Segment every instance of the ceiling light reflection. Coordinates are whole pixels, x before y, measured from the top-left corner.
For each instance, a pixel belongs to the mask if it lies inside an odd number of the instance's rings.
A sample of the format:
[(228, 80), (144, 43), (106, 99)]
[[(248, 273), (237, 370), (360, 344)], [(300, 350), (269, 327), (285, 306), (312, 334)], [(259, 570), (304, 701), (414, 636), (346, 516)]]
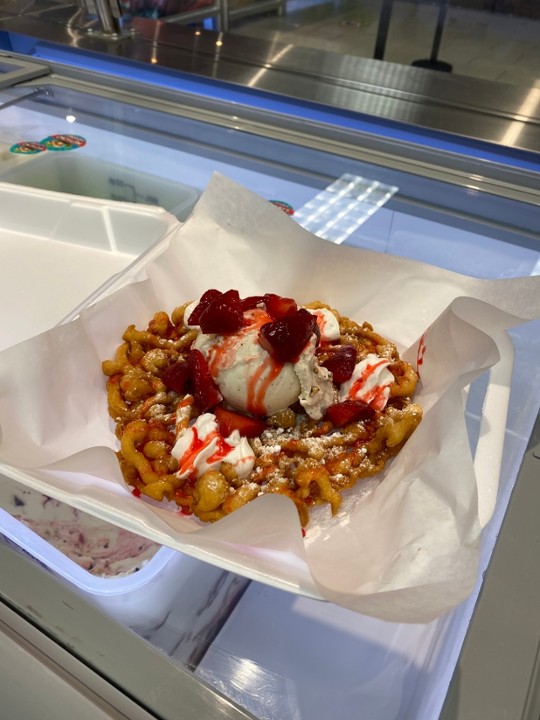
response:
[(290, 43), (277, 53), (257, 71), (251, 80), (247, 82), (247, 85), (251, 87), (256, 86), (258, 82), (266, 72), (295, 46)]
[(298, 700), (296, 690), (293, 682), (269, 668), (262, 666), (247, 658), (227, 655), (227, 662), (228, 677), (227, 679), (228, 687), (235, 694), (239, 694), (244, 697), (256, 697), (258, 702), (266, 709), (265, 717), (279, 717), (278, 711), (283, 708), (284, 699), (286, 699), (288, 710), (292, 713), (287, 716), (294, 719), (299, 717), (297, 710)]
[(536, 88), (531, 88), (525, 98), (521, 106), (515, 115), (515, 121), (510, 124), (501, 141), (503, 145), (508, 145), (513, 146), (517, 141), (519, 137), (527, 125), (526, 121), (520, 119), (521, 116), (527, 118), (534, 116), (540, 106), (540, 89)]

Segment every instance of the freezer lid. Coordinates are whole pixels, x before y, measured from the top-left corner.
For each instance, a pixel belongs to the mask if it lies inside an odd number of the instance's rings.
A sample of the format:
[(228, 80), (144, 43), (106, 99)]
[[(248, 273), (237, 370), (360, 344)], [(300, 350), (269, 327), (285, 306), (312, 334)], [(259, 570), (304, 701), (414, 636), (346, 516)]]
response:
[[(78, 123), (115, 134), (124, 140), (149, 141), (159, 148), (160, 162), (170, 160), (175, 150), (183, 150), (197, 158), (197, 166), (211, 160), (219, 172), (228, 164), (259, 169), (269, 177), (283, 177), (285, 173), (293, 182), (310, 186), (312, 194), (303, 196), (303, 203), (353, 167), (354, 173), (386, 184), (399, 186), (400, 192), (394, 197), (393, 208), (405, 201), (407, 212), (438, 206), (448, 210), (447, 221), (457, 223), (464, 217), (511, 232), (515, 229), (527, 231), (516, 241), (522, 242), (537, 234), (536, 210), (540, 196), (540, 178), (536, 165), (527, 157), (520, 157), (516, 165), (505, 164), (503, 157), (484, 150), (477, 157), (469, 149), (450, 146), (442, 140), (428, 144), (421, 138), (379, 135), (375, 126), (344, 123), (332, 125), (330, 116), (312, 112), (301, 118), (273, 107), (266, 110), (217, 98), (197, 96), (182, 87), (154, 86), (125, 77), (97, 74), (90, 68), (67, 70), (55, 65), (52, 75), (27, 82), (10, 91), (22, 109), (77, 121), (62, 131), (74, 133)], [(135, 151), (124, 142), (111, 147), (107, 153), (112, 157), (122, 154), (121, 162), (131, 167), (137, 163)], [(185, 184), (198, 184), (201, 192), (206, 183), (196, 179), (191, 183), (187, 178), (198, 174), (190, 167)], [(178, 183), (185, 165), (179, 162), (175, 178)], [(50, 123), (56, 132), (60, 122)], [(62, 163), (73, 162), (72, 158), (63, 158)]]

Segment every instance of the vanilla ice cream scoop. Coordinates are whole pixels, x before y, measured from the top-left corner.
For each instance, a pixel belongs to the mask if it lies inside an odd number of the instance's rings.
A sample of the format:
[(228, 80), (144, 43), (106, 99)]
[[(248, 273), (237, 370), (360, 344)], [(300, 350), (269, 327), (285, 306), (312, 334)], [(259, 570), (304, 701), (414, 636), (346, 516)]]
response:
[(201, 351), (205, 357), (211, 374), (226, 402), (237, 410), (257, 416), (266, 416), (288, 407), (298, 400), (301, 390), (300, 383), (293, 363), (282, 363), (276, 360), (259, 344), (258, 337), (261, 326), (273, 320), (264, 309), (256, 308), (245, 313), (246, 325), (235, 333), (224, 335), (200, 333), (192, 346)]

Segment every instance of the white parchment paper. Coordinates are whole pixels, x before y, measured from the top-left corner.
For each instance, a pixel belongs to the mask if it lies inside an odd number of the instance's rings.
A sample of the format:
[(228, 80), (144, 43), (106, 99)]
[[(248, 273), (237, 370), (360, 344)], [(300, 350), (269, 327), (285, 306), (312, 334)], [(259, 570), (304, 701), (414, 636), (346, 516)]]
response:
[[(494, 470), (475, 474), (464, 419), (464, 387), (488, 368), (510, 368), (513, 360), (505, 329), (540, 316), (540, 277), (491, 281), (470, 278), (419, 263), (369, 251), (333, 245), (306, 232), (279, 209), (218, 174), (211, 181), (190, 219), (166, 238), (75, 319), (0, 353), (0, 471), (46, 494), (178, 550), (285, 589), (327, 599), (350, 609), (392, 621), (426, 622), (449, 610), (465, 598), (476, 582), (479, 536), (492, 512), (496, 496), (506, 408), (503, 402), (494, 408), (483, 431), (490, 434), (486, 460)], [(112, 356), (125, 328), (131, 323), (143, 328), (156, 310), (168, 311), (212, 287), (239, 290), (241, 296), (273, 292), (295, 297), (299, 303), (319, 299), (360, 322), (366, 320), (396, 344), (419, 370), (421, 381), (416, 398), (425, 410), (420, 427), (376, 482), (361, 484), (347, 492), (339, 514), (332, 518), (327, 507), (317, 507), (303, 539), (294, 505), (285, 497), (263, 496), (215, 524), (204, 524), (164, 506), (155, 506), (133, 496), (123, 482), (114, 453), (118, 445), (108, 415), (101, 361)]]

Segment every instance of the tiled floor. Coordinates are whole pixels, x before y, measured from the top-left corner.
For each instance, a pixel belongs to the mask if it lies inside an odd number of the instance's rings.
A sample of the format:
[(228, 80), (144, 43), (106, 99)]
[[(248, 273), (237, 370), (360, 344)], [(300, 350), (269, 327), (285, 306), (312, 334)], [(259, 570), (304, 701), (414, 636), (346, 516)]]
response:
[[(540, 19), (451, 6), (446, 15), (438, 59), (452, 64), (454, 73), (523, 86), (540, 88)], [(288, 0), (286, 12), (281, 17), (274, 13), (233, 20), (230, 30), (234, 33), (345, 54), (373, 58), (379, 23), (382, 0)], [(439, 3), (422, 0), (394, 0), (392, 8), (384, 58), (388, 62), (410, 65), (415, 59), (430, 58), (439, 10)]]

